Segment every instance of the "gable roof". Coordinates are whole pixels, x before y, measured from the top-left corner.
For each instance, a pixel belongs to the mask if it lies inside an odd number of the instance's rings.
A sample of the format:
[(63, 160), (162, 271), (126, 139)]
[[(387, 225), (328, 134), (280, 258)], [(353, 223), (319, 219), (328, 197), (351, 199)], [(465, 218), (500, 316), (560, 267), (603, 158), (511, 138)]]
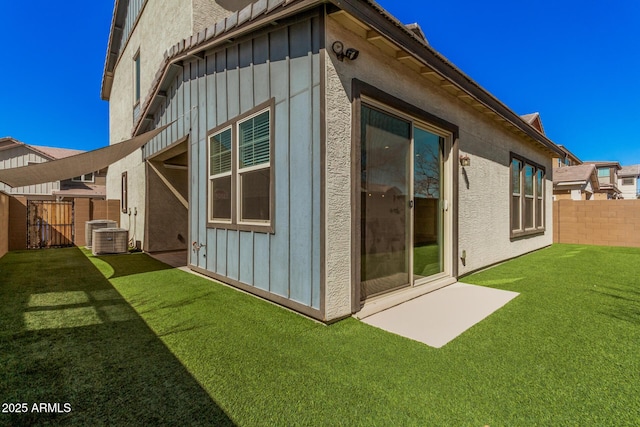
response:
[(637, 165), (623, 166), (622, 166), (618, 173), (619, 178), (620, 177), (625, 177), (640, 176), (640, 164), (635, 164)]
[(546, 134), (543, 127), (541, 120), (540, 114), (538, 112), (534, 112), (536, 113), (532, 113), (519, 116), (527, 123), (543, 134), (547, 135)]
[(23, 147), (40, 155), (51, 160), (59, 159), (75, 155), (85, 151), (79, 150), (51, 147), (30, 145), (17, 140), (12, 137), (8, 136), (0, 138), (0, 151), (2, 151), (18, 147)]
[(582, 181), (586, 182), (590, 180), (592, 175), (595, 173), (596, 168), (594, 164), (581, 164), (583, 165), (567, 166), (553, 169), (553, 181), (554, 185), (561, 183), (576, 182)]
[(622, 168), (619, 162), (615, 161), (585, 161), (584, 164), (593, 164), (598, 168), (610, 166), (608, 167), (615, 167), (618, 171)]
[(54, 159), (60, 159), (72, 156), (78, 154), (83, 153), (85, 150), (80, 150), (60, 148), (55, 147), (37, 146), (29, 146), (34, 149), (35, 149), (44, 154)]
[(565, 154), (565, 156), (571, 158), (579, 164), (580, 164), (584, 163), (574, 154), (563, 145), (559, 144), (558, 146)]
[(63, 180), (104, 169), (116, 161), (125, 157), (141, 147), (173, 123), (172, 122), (129, 140), (97, 149), (89, 152), (85, 152), (41, 163), (5, 169), (0, 170), (0, 181), (12, 187), (21, 187), (30, 185)]
[(427, 39), (425, 34), (419, 24), (416, 22), (417, 23), (406, 24), (406, 28), (407, 28), (417, 35), (419, 38), (424, 40), (427, 44), (429, 43)]

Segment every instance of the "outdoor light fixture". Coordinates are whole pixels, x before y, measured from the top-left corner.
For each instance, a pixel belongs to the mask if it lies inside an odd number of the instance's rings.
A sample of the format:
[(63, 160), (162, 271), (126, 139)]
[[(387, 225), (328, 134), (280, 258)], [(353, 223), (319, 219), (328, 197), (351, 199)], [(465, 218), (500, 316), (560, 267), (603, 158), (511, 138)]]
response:
[(337, 55), (338, 60), (343, 61), (344, 58), (346, 58), (353, 61), (358, 57), (359, 51), (353, 48), (347, 48), (345, 52), (344, 47), (342, 41), (335, 41), (332, 45), (332, 51)]
[(460, 161), (460, 165), (464, 167), (469, 166), (470, 166), (470, 158), (469, 156), (465, 154), (466, 155), (461, 155), (459, 159)]

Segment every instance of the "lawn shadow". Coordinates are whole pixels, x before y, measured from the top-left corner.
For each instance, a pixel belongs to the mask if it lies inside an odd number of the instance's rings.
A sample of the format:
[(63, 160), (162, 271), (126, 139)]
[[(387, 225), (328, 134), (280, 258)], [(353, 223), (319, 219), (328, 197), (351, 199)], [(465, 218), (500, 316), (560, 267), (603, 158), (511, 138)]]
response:
[(119, 254), (96, 256), (91, 255), (98, 261), (99, 267), (102, 272), (107, 279), (112, 279), (137, 274), (163, 270), (172, 269), (173, 267), (149, 256), (142, 253), (128, 253), (126, 254)]
[(612, 286), (601, 286), (593, 289), (592, 292), (609, 298), (610, 303), (607, 307), (611, 310), (600, 312), (608, 316), (635, 324), (640, 324), (640, 291), (630, 287)]
[[(11, 252), (0, 260), (0, 299), (4, 302), (0, 307), (0, 323), (4, 326), (0, 332), (0, 401), (5, 402), (23, 402), (28, 404), (28, 413), (0, 414), (0, 425), (39, 425), (43, 424), (94, 425), (235, 425), (232, 421), (164, 344), (78, 248), (40, 251)], [(120, 264), (116, 258), (109, 257), (116, 271), (132, 271), (126, 263)], [(33, 403), (49, 403), (46, 413), (34, 410)], [(155, 264), (141, 263), (148, 268)]]

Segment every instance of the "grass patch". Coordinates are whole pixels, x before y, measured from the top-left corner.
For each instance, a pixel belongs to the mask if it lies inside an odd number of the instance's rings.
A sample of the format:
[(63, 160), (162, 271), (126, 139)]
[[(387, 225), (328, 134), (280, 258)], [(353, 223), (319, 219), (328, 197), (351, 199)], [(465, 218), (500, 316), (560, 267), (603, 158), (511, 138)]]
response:
[[(640, 249), (556, 245), (463, 279), (467, 282), (520, 292), (520, 297), (439, 350), (373, 328), (351, 318), (328, 327), (221, 285), (178, 270), (164, 270), (144, 254), (89, 258), (98, 269), (76, 260), (83, 269), (70, 271), (83, 286), (95, 286), (87, 292), (117, 290), (123, 307), (132, 307), (135, 319), (53, 330), (28, 330), (23, 319), (31, 294), (54, 293), (59, 285), (65, 292), (87, 291), (52, 280), (31, 292), (19, 290), (40, 280), (31, 267), (13, 265), (34, 255), (30, 253), (11, 253), (0, 260), (2, 299), (15, 301), (2, 309), (3, 326), (8, 320), (13, 332), (2, 334), (0, 363), (11, 384), (1, 384), (2, 398), (69, 401), (75, 409), (64, 422), (100, 421), (115, 411), (122, 421), (131, 421), (124, 412), (134, 412), (146, 422), (155, 414), (157, 424), (169, 424), (181, 415), (155, 412), (169, 399), (171, 410), (214, 425), (219, 418), (240, 425), (446, 425), (467, 426), (534, 425), (589, 425), (634, 426), (640, 424), (640, 274), (638, 263)], [(41, 264), (49, 265), (52, 254), (68, 253), (57, 259), (58, 270), (66, 258), (77, 259), (78, 250), (41, 251)], [(65, 335), (79, 333), (97, 349), (85, 344), (67, 356)], [(124, 330), (96, 337), (99, 328), (117, 329), (122, 326)], [(84, 306), (78, 294), (69, 294), (75, 308)], [(11, 284), (4, 283), (6, 269), (12, 269)], [(162, 380), (146, 374), (145, 370), (157, 371)], [(39, 379), (39, 375), (50, 375), (55, 383)], [(22, 292), (22, 298), (10, 297), (14, 292)], [(22, 279), (21, 270), (32, 279)], [(94, 355), (88, 360), (79, 353)]]
[[(0, 395), (0, 403), (28, 403), (29, 413), (12, 414), (0, 413), (0, 425), (18, 426), (23, 425), (156, 425), (165, 424), (192, 425), (233, 424), (226, 415), (145, 322), (78, 248), (12, 252), (0, 259)], [(161, 271), (169, 267), (144, 255), (132, 256), (125, 261), (136, 264), (131, 273)], [(70, 403), (71, 413), (40, 413), (31, 411), (34, 403)]]

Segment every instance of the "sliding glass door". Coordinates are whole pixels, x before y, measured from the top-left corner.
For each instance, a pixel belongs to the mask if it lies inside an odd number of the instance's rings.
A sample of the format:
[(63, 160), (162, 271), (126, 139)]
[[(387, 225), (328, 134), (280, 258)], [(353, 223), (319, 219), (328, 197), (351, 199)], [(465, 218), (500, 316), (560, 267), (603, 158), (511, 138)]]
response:
[(361, 256), (361, 294), (364, 298), (393, 290), (410, 284), (410, 237), (409, 233), (410, 217), (410, 174), (409, 161), (410, 157), (411, 123), (363, 105), (361, 112)]
[(413, 198), (414, 202), (413, 219), (413, 267), (414, 281), (443, 272), (443, 233), (442, 178), (444, 138), (421, 128), (415, 126), (414, 130), (413, 157)]
[(412, 286), (444, 271), (443, 252), (443, 155), (445, 147), (445, 138), (418, 125), (411, 121), (363, 104), (361, 113), (361, 300), (404, 287)]

